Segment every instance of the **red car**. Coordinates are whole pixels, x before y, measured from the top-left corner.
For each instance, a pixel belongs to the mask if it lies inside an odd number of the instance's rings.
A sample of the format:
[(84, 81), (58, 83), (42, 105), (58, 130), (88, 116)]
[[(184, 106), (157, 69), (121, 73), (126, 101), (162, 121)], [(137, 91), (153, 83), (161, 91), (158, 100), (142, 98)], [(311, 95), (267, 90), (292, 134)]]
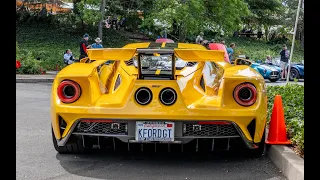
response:
[(164, 43), (162, 42), (170, 43), (174, 43), (174, 41), (170, 39), (164, 38), (158, 38), (158, 40), (157, 38), (155, 42), (158, 43)]

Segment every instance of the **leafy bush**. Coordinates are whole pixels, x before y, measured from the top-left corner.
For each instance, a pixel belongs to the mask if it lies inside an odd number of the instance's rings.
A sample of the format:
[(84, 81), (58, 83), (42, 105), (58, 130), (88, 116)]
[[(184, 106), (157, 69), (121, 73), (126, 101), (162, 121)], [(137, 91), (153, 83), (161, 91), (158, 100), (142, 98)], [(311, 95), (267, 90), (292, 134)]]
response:
[[(32, 24), (24, 23), (18, 23), (16, 29), (16, 33), (17, 35), (16, 40), (19, 45), (19, 53), (17, 50), (17, 58), (25, 57), (29, 51), (35, 59), (40, 59), (41, 65), (45, 69), (52, 70), (56, 70), (57, 65), (61, 69), (65, 66), (63, 62), (63, 54), (66, 49), (71, 49), (75, 58), (78, 58), (80, 54), (79, 49), (79, 45), (81, 38), (83, 34), (74, 32), (70, 33), (57, 28), (51, 27), (47, 24), (36, 23)], [(119, 31), (104, 28), (103, 39), (103, 43), (104, 47), (121, 47), (128, 43), (132, 42), (129, 38), (125, 36)], [(93, 32), (89, 31), (90, 38), (89, 43), (94, 43), (94, 38), (98, 36), (97, 32)]]
[(296, 84), (291, 84), (284, 86), (268, 86), (267, 90), (268, 100), (268, 122), (270, 121), (274, 100), (275, 95), (282, 95), (282, 102), (284, 109), (285, 118), (286, 122), (288, 135), (293, 143), (303, 155), (304, 151), (304, 86)]
[(47, 71), (41, 65), (42, 61), (38, 60), (35, 59), (31, 52), (27, 54), (28, 55), (24, 57), (20, 60), (21, 62), (21, 67), (18, 69), (16, 69), (16, 72), (22, 74), (42, 74), (40, 73)]

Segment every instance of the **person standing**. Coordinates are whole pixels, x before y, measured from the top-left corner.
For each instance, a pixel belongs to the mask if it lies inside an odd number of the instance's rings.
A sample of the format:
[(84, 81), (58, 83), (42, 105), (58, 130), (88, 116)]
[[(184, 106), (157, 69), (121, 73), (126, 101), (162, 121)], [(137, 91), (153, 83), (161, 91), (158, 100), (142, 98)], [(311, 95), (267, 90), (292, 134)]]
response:
[(111, 24), (111, 19), (109, 15), (105, 21), (105, 26), (108, 30), (110, 28)]
[(235, 45), (235, 43), (231, 43), (229, 47), (227, 49), (227, 53), (229, 57), (229, 60), (232, 64), (233, 62), (233, 58), (232, 60), (233, 57)]
[(227, 50), (227, 45), (226, 47), (225, 42), (226, 41), (222, 40), (219, 42), (224, 45), (226, 48)]
[(95, 40), (96, 43), (92, 44), (91, 47), (92, 48), (103, 48), (103, 45), (101, 43), (102, 41), (98, 36)]
[(88, 43), (89, 35), (87, 34), (86, 33), (83, 37), (83, 38), (80, 43), (80, 55), (79, 60), (83, 58), (88, 57), (87, 52), (87, 48), (88, 50), (91, 46), (92, 45), (88, 45)]
[(196, 43), (197, 44), (201, 44), (201, 43), (204, 39), (203, 40), (204, 33), (203, 32), (199, 32), (201, 33), (197, 36), (195, 44)]
[(287, 73), (286, 68), (287, 67), (290, 53), (288, 49), (287, 51), (287, 46), (284, 44), (282, 47), (282, 49), (280, 53), (281, 58), (280, 59), (280, 68), (283, 70), (281, 76), (281, 77), (284, 81), (286, 78)]

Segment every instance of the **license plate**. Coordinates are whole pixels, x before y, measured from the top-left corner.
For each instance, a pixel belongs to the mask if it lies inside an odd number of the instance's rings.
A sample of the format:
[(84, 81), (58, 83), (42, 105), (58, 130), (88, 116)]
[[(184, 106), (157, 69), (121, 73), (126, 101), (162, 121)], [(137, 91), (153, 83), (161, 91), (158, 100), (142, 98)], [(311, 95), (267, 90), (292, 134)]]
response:
[(174, 141), (174, 123), (172, 122), (152, 121), (137, 121), (136, 124), (136, 135), (135, 137), (136, 141), (149, 141), (147, 142), (154, 141)]

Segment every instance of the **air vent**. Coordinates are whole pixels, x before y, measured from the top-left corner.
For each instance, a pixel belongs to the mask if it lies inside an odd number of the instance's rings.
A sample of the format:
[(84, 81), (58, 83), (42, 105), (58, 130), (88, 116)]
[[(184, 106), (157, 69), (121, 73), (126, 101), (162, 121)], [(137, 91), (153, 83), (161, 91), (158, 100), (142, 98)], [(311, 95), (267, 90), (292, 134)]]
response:
[(211, 63), (215, 68), (219, 68), (216, 63), (212, 62)]
[(254, 139), (254, 137), (256, 126), (256, 121), (254, 118), (247, 127), (248, 130), (250, 135), (251, 135), (252, 139)]
[(132, 66), (133, 64), (133, 60), (131, 58), (129, 61), (125, 61), (125, 64), (128, 66)]
[(186, 67), (192, 67), (196, 65), (198, 63), (196, 62), (188, 62), (186, 65)]
[(121, 78), (119, 73), (118, 75), (115, 83), (114, 90), (114, 91), (118, 88), (121, 83)]
[(59, 117), (59, 124), (60, 130), (61, 136), (66, 128), (67, 124), (65, 120), (60, 116)]
[(202, 75), (200, 82), (201, 89), (202, 88), (205, 92), (205, 84), (203, 76)]

